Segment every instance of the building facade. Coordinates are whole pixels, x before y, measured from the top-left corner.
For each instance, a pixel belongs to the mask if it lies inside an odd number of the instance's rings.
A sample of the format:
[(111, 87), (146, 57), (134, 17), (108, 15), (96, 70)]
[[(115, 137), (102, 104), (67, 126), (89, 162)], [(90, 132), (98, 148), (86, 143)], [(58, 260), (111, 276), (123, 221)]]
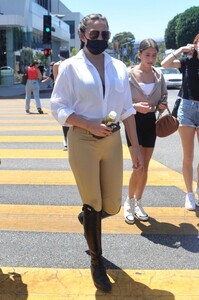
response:
[(59, 0), (39, 0), (42, 1), (51, 1), (51, 11), (52, 15), (56, 16), (64, 22), (69, 25), (70, 39), (70, 50), (73, 48), (79, 49), (80, 47), (80, 43), (78, 33), (77, 35), (78, 29), (77, 31), (80, 20), (84, 17), (83, 16), (80, 12), (72, 12)]
[(43, 15), (51, 14), (52, 18), (52, 42), (51, 46), (52, 52), (52, 60), (58, 61), (58, 53), (60, 47), (67, 47), (71, 51), (72, 47), (79, 49), (80, 45), (79, 39), (77, 33), (77, 29), (79, 22), (83, 17), (80, 13), (73, 13), (59, 0), (19, 0), (15, 1), (11, 0), (0, 0), (0, 37), (1, 41), (0, 46), (0, 67), (7, 66), (11, 67), (14, 71), (14, 73), (18, 73), (23, 72), (24, 66), (30, 63), (30, 57), (31, 57), (38, 53), (43, 54), (44, 45), (43, 44)]

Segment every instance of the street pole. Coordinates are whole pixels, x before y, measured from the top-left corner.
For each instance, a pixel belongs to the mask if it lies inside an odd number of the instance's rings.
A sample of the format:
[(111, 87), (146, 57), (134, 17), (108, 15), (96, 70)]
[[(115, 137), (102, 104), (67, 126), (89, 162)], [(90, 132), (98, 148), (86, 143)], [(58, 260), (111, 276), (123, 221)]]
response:
[(48, 16), (50, 13), (50, 0), (48, 0)]
[[(47, 74), (49, 77), (50, 73), (50, 68), (51, 58), (49, 55), (47, 58)], [(50, 0), (48, 0), (48, 15), (50, 15)], [(51, 40), (51, 44), (52, 46), (52, 42)], [(50, 48), (52, 48), (51, 45)]]

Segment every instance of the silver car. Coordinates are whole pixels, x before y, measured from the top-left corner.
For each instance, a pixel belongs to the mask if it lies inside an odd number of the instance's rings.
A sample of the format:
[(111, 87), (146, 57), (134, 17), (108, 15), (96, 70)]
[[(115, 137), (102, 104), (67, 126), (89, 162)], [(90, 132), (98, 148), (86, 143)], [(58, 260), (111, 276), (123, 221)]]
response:
[(174, 88), (181, 88), (182, 82), (182, 75), (178, 69), (176, 68), (169, 68), (157, 67), (163, 74), (167, 87), (169, 88), (173, 87)]

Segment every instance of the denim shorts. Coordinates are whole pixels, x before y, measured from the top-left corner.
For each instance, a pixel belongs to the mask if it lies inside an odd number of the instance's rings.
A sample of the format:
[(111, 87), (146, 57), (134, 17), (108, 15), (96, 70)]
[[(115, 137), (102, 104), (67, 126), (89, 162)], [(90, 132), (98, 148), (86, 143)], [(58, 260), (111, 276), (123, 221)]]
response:
[(199, 128), (199, 100), (198, 102), (185, 99), (182, 99), (179, 107), (177, 117), (179, 121), (179, 126), (191, 126), (189, 127)]

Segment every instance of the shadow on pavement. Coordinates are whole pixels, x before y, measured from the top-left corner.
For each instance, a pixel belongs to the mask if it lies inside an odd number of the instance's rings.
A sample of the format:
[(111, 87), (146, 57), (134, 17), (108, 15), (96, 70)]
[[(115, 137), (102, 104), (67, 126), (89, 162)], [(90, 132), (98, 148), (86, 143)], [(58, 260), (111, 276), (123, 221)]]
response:
[[(138, 299), (157, 300), (162, 299), (169, 300), (173, 300), (175, 299), (174, 295), (170, 292), (165, 290), (151, 289), (146, 285), (140, 282), (134, 280), (124, 271), (116, 265), (103, 257), (104, 264), (107, 269), (107, 273), (113, 282), (112, 285), (112, 291), (109, 293), (105, 293), (101, 291), (97, 290), (95, 296), (96, 299), (111, 300), (109, 299), (120, 300), (134, 300)], [(136, 273), (136, 275), (140, 275), (140, 280), (142, 275), (142, 270), (140, 273)]]
[[(189, 223), (181, 223), (177, 226), (170, 223), (163, 222), (159, 222), (155, 219), (150, 217), (148, 221), (147, 220), (147, 225), (143, 222), (136, 220), (135, 225), (142, 231), (141, 235), (154, 243), (166, 246), (172, 248), (179, 248), (181, 247), (190, 252), (195, 253), (199, 253), (198, 243), (193, 243), (196, 238), (198, 241), (198, 232), (197, 228), (193, 225)], [(158, 231), (161, 234), (157, 234)]]
[(22, 278), (20, 274), (14, 272), (10, 272), (7, 274), (3, 274), (2, 270), (0, 268), (0, 299), (6, 299), (13, 300), (17, 299), (24, 300), (28, 299), (28, 292), (27, 285), (22, 282)]
[(44, 115), (49, 113), (45, 112), (44, 112), (41, 114), (37, 112), (28, 112), (30, 113), (26, 113), (26, 115)]

